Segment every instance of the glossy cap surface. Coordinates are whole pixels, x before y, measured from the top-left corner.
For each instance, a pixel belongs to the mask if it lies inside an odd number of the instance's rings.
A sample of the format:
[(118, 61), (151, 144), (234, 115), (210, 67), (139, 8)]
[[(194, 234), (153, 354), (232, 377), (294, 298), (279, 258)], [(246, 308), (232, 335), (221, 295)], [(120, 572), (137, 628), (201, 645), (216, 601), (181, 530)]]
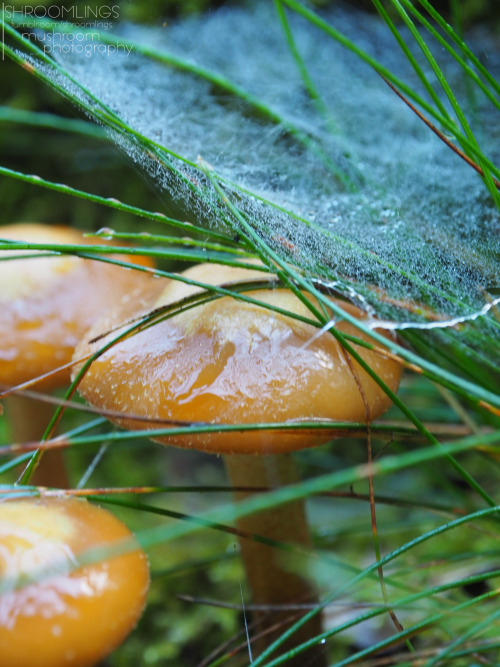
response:
[[(0, 384), (12, 386), (49, 372), (70, 361), (76, 344), (84, 333), (100, 315), (115, 304), (125, 293), (132, 297), (151, 277), (139, 272), (108, 264), (67, 255), (57, 256), (47, 254), (37, 258), (12, 259), (0, 262), (0, 378)], [(86, 239), (81, 233), (68, 227), (37, 224), (19, 224), (0, 226), (0, 238), (38, 243), (63, 244), (106, 244), (101, 239)], [(71, 376), (67, 368), (36, 387), (50, 388), (66, 384)], [(153, 266), (148, 258), (133, 256), (120, 256), (125, 261), (145, 266)], [(33, 253), (30, 251), (0, 251), (4, 257)]]
[(132, 535), (125, 525), (107, 511), (85, 501), (72, 498), (10, 500), (0, 503), (0, 664), (4, 667), (85, 667), (96, 664), (118, 646), (133, 628), (143, 610), (149, 583), (149, 574), (146, 556), (140, 548), (132, 543), (132, 550), (86, 566), (76, 567), (78, 556), (94, 547), (117, 544), (122, 540), (133, 540)]
[[(318, 336), (318, 328), (260, 306), (224, 297), (179, 314), (120, 343), (95, 360), (79, 389), (89, 403), (109, 410), (161, 419), (229, 424), (277, 422), (320, 419), (360, 422), (371, 421), (388, 409), (390, 401), (382, 390), (354, 360), (349, 357), (329, 333)], [(162, 442), (220, 453), (275, 453), (319, 444), (314, 434), (297, 431), (290, 433), (269, 432), (219, 433), (157, 439)], [(261, 278), (266, 275), (256, 271), (200, 265), (183, 272), (184, 277), (212, 284)], [(299, 299), (286, 289), (271, 289), (245, 293), (269, 305), (311, 319), (311, 313)], [(380, 354), (358, 346), (359, 353), (393, 391), (397, 389), (401, 374), (401, 366)], [(158, 298), (150, 301), (150, 309), (169, 304), (192, 293), (197, 289), (173, 280)], [(122, 317), (119, 311), (96, 324), (86, 336), (87, 340), (117, 325)], [(115, 421), (127, 428), (158, 428), (158, 425), (123, 418)], [(343, 320), (335, 326), (342, 332), (369, 340), (353, 326)], [(76, 356), (97, 350), (105, 340), (91, 346), (84, 342), (77, 348)], [(343, 302), (342, 307), (357, 318), (363, 316), (360, 310)]]

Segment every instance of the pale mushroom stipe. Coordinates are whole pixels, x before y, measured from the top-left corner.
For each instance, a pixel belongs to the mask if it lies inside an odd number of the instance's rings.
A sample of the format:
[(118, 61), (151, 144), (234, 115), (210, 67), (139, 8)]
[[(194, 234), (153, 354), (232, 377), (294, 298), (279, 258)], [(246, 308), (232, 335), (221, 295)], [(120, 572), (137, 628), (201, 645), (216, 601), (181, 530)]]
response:
[[(98, 663), (120, 645), (135, 626), (143, 610), (149, 585), (149, 569), (146, 556), (126, 526), (109, 512), (81, 499), (66, 497), (9, 499), (0, 502), (0, 662), (3, 667), (90, 667)], [(103, 555), (86, 564), (80, 564), (79, 559), (90, 553), (94, 547), (103, 550)]]
[[(375, 381), (342, 348), (330, 333), (318, 337), (316, 327), (262, 306), (224, 296), (179, 313), (115, 345), (94, 361), (80, 383), (79, 391), (91, 405), (119, 413), (158, 419), (215, 424), (277, 423), (313, 419), (359, 422), (371, 421), (390, 408), (390, 400)], [(244, 431), (237, 433), (220, 432), (156, 438), (161, 443), (223, 454), (234, 487), (275, 487), (299, 481), (290, 452), (324, 443), (326, 438), (307, 431)], [(241, 539), (241, 549), (254, 603), (265, 605), (290, 605), (290, 609), (271, 616), (267, 623), (283, 623), (256, 648), (260, 650), (283, 632), (294, 613), (293, 604), (316, 601), (316, 593), (306, 573), (296, 574), (286, 553), (250, 539)], [(89, 330), (76, 350), (75, 358), (95, 352), (117, 334), (116, 328), (130, 318), (179, 301), (202, 290), (180, 281), (169, 281), (161, 293), (145, 296), (135, 313), (128, 304), (106, 315)], [(309, 536), (303, 503), (298, 501), (239, 520), (238, 528), (270, 539), (309, 548)], [(186, 279), (213, 286), (263, 278), (260, 271), (201, 264), (180, 274)], [(394, 392), (398, 390), (402, 366), (381, 353), (354, 344), (359, 355)], [(244, 292), (248, 296), (301, 317), (311, 317), (308, 309), (289, 289), (279, 288)], [(321, 632), (319, 615), (303, 627), (285, 648), (290, 648)], [(286, 664), (299, 665), (312, 656), (316, 665), (327, 664), (318, 647)], [(344, 320), (335, 324), (338, 330), (369, 342), (369, 337)], [(155, 428), (156, 424), (124, 418), (113, 419), (124, 428)], [(363, 312), (344, 302), (341, 307), (357, 318), (363, 318)], [(91, 343), (87, 342), (113, 329), (113, 334)], [(249, 494), (237, 493), (238, 499)]]
[[(132, 299), (143, 289), (150, 276), (107, 263), (41, 251), (19, 250), (0, 250), (5, 261), (0, 261), (0, 306), (2, 313), (0, 320), (0, 383), (3, 389), (10, 388), (49, 373), (47, 378), (31, 387), (36, 391), (47, 391), (69, 384), (70, 368), (57, 369), (71, 361), (75, 346), (83, 334), (99, 316), (126, 294)], [(40, 439), (54, 411), (54, 405), (12, 394), (6, 403), (10, 418), (12, 437), (16, 442), (36, 441)], [(65, 226), (29, 223), (0, 226), (0, 238), (28, 243), (82, 245), (106, 244), (102, 240), (85, 238), (81, 232)], [(36, 472), (33, 481), (42, 485), (67, 486), (66, 475), (60, 452), (47, 452), (41, 467)], [(146, 257), (112, 255), (113, 259), (120, 259), (139, 266), (152, 267), (153, 263)], [(35, 253), (38, 257), (26, 257)]]

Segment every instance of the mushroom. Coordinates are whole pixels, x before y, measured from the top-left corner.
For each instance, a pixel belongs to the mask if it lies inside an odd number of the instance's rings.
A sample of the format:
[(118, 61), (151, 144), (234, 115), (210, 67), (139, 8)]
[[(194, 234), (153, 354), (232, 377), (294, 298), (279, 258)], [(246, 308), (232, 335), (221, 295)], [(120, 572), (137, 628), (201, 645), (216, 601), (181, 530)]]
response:
[[(136, 624), (144, 607), (149, 584), (149, 570), (146, 556), (126, 526), (111, 513), (84, 500), (68, 497), (27, 498), (0, 501), (0, 664), (5, 667), (87, 667), (96, 664), (120, 645)], [(79, 557), (92, 548), (104, 548), (102, 560), (88, 564), (79, 564)]]
[[(7, 261), (0, 261), (0, 382), (4, 387), (12, 387), (42, 375), (50, 374), (35, 387), (47, 391), (67, 384), (70, 378), (70, 368), (57, 369), (71, 361), (75, 345), (99, 315), (112, 306), (126, 293), (130, 299), (152, 277), (108, 263), (87, 260), (74, 256), (43, 253), (37, 258), (21, 257), (33, 251), (0, 251)], [(53, 405), (14, 395), (7, 400), (13, 439), (19, 442), (35, 441), (40, 439), (53, 413)], [(0, 226), (0, 238), (27, 242), (53, 244), (91, 244), (95, 241), (84, 238), (81, 233), (68, 227), (26, 223)], [(43, 485), (67, 486), (67, 479), (60, 452), (53, 451), (44, 456), (44, 465), (37, 470), (34, 481)], [(133, 255), (128, 261), (144, 266), (153, 266), (149, 259)]]
[[(318, 336), (316, 327), (263, 306), (224, 296), (177, 314), (118, 343), (93, 361), (78, 389), (90, 404), (118, 413), (158, 419), (215, 424), (275, 423), (317, 419), (362, 422), (373, 420), (389, 408), (390, 400), (376, 382), (344, 351), (330, 333)], [(291, 451), (324, 443), (326, 438), (299, 429), (222, 432), (155, 438), (164, 444), (194, 448), (223, 455), (233, 487), (276, 487), (298, 481)], [(317, 595), (305, 574), (292, 570), (289, 551), (273, 549), (257, 540), (241, 539), (241, 550), (254, 602), (259, 605), (289, 605), (289, 609), (270, 617), (280, 625), (256, 649), (260, 650), (283, 632), (296, 612), (290, 609), (297, 603), (314, 603)], [(298, 501), (238, 520), (238, 528), (263, 537), (308, 548), (310, 541), (303, 503)], [(75, 358), (95, 352), (116, 334), (116, 327), (135, 314), (175, 303), (201, 289), (180, 281), (169, 281), (162, 293), (144, 301), (141, 311), (135, 313), (129, 308), (116, 310), (97, 321), (76, 349)], [(263, 278), (260, 271), (209, 265), (194, 266), (181, 274), (183, 278), (212, 286)], [(278, 308), (301, 317), (312, 317), (303, 302), (287, 288), (244, 292), (271, 308)], [(354, 345), (362, 358), (394, 392), (398, 388), (402, 366), (380, 352)], [(293, 637), (287, 649), (320, 633), (321, 627), (318, 614)], [(313, 656), (315, 665), (323, 664), (322, 648), (316, 647), (287, 665), (304, 665)], [(151, 422), (124, 418), (113, 419), (123, 428), (155, 428)], [(370, 340), (351, 323), (338, 321), (337, 330)], [(341, 307), (355, 317), (363, 318), (363, 312), (344, 302)], [(113, 329), (114, 333), (92, 343), (87, 342)], [(241, 498), (252, 492), (240, 491), (236, 497)]]

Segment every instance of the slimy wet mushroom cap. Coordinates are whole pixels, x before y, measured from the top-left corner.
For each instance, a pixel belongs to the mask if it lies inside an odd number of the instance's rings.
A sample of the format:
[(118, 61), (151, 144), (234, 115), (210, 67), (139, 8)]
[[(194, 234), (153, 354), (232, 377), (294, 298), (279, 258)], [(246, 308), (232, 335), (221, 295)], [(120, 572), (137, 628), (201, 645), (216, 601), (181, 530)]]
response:
[[(60, 498), (9, 500), (0, 503), (0, 664), (4, 667), (88, 667), (96, 664), (115, 649), (134, 627), (143, 609), (149, 584), (149, 572), (146, 556), (136, 543), (127, 527), (110, 513), (86, 501), (67, 497)], [(88, 565), (78, 566), (78, 557), (93, 548), (119, 546), (123, 549)]]
[[(88, 260), (69, 255), (56, 256), (47, 252), (36, 258), (21, 257), (33, 251), (0, 251), (4, 258), (22, 256), (18, 259), (0, 260), (0, 306), (2, 313), (0, 320), (0, 384), (13, 386), (48, 372), (70, 361), (76, 344), (99, 315), (112, 306), (126, 293), (132, 299), (136, 291), (150, 278), (142, 273), (98, 261)], [(96, 240), (86, 239), (79, 231), (63, 226), (26, 223), (0, 226), (0, 238), (27, 242), (51, 244), (92, 245)], [(70, 373), (66, 370), (45, 381), (42, 387), (46, 389), (67, 384)], [(152, 267), (152, 262), (145, 257), (121, 256), (122, 260), (139, 265)]]
[[(264, 307), (278, 308), (309, 319), (311, 315), (305, 305), (288, 289), (246, 291), (248, 296), (263, 302), (261, 306), (227, 297), (214, 300), (176, 315), (116, 345), (95, 361), (81, 383), (80, 391), (90, 404), (113, 411), (159, 419), (224, 424), (282, 422), (290, 420), (324, 419), (357, 422), (371, 421), (389, 409), (390, 400), (376, 382), (343, 350), (329, 332), (318, 336), (318, 328)], [(188, 438), (177, 437), (162, 441), (180, 446), (191, 446), (219, 453), (276, 453), (319, 444), (313, 436), (296, 431), (290, 434), (276, 432), (232, 434), (209, 434)], [(182, 277), (213, 285), (262, 278), (262, 272), (209, 265), (198, 265), (184, 272)], [(398, 388), (402, 366), (382, 354), (355, 345), (360, 355), (394, 392)], [(101, 319), (86, 335), (76, 351), (75, 358), (98, 350), (109, 338), (90, 345), (86, 341), (115, 327), (126, 318), (119, 310)], [(155, 294), (148, 302), (149, 309), (171, 304), (199, 290), (194, 286), (171, 280), (159, 296)], [(346, 321), (339, 321), (337, 329), (365, 340), (370, 339)], [(126, 428), (155, 427), (124, 418), (116, 421)], [(344, 302), (341, 306), (351, 315), (362, 318), (363, 312)]]

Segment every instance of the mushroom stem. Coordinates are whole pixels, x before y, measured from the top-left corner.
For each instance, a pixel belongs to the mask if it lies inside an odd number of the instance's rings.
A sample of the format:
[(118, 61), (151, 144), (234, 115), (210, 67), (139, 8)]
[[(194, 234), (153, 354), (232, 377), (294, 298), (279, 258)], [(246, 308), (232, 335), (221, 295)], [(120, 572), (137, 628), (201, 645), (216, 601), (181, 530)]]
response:
[[(295, 609), (294, 605), (311, 605), (318, 601), (314, 585), (307, 577), (299, 553), (280, 549), (248, 537), (240, 539), (241, 552), (254, 604), (269, 605), (270, 611), (257, 611), (253, 616), (258, 623), (257, 632), (262, 633), (253, 646), (254, 652), (261, 653), (308, 610)], [(239, 519), (237, 523), (238, 529), (271, 540), (309, 549), (311, 544), (304, 503), (300, 499), (269, 510), (262, 511)], [(224, 460), (233, 487), (279, 487), (295, 483), (299, 480), (294, 460), (290, 454), (266, 455), (225, 455)], [(279, 648), (281, 653), (291, 649), (321, 633), (321, 615), (317, 614)], [(291, 667), (302, 667), (309, 664), (319, 667), (327, 664), (323, 647), (319, 644), (286, 663)], [(235, 491), (235, 498), (240, 501), (253, 495), (253, 491)], [(277, 605), (282, 605), (286, 608), (282, 611), (272, 610)], [(271, 632), (265, 632), (265, 627), (276, 628)]]
[[(10, 430), (12, 440), (17, 443), (35, 442), (40, 441), (54, 412), (54, 408), (52, 404), (18, 395), (10, 395), (5, 402), (6, 408), (9, 416)], [(69, 488), (69, 482), (62, 450), (58, 449), (44, 452), (30, 481), (33, 485), (61, 488)]]

